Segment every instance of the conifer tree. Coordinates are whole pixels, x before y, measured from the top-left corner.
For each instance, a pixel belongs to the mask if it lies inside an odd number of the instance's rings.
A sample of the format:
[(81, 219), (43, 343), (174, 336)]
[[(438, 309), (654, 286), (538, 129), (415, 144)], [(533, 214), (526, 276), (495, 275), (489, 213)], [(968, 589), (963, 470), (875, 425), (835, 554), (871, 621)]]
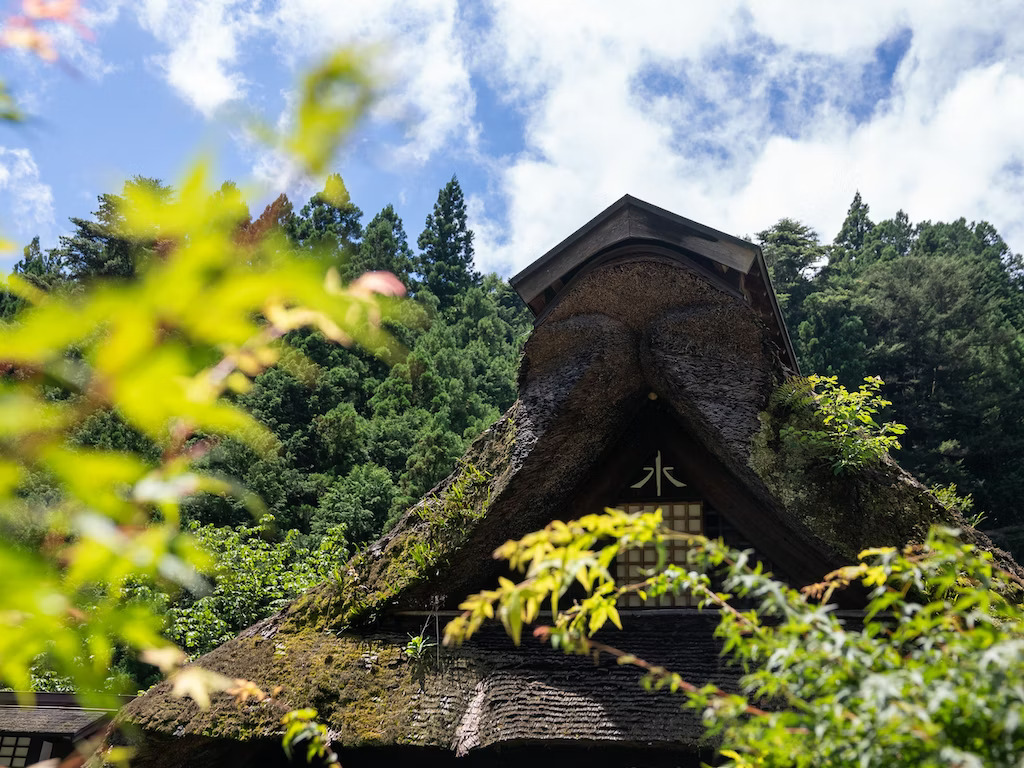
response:
[(880, 222), (871, 230), (865, 241), (865, 250), (874, 250), (878, 259), (889, 260), (907, 255), (910, 251), (915, 239), (914, 229), (906, 212), (900, 209), (893, 219)]
[(424, 229), (417, 240), (421, 253), (418, 260), (417, 270), (421, 276), (422, 286), (436, 296), (442, 309), (449, 307), (454, 303), (456, 297), (470, 286), (479, 282), (479, 274), (473, 270), (473, 232), (468, 229), (465, 198), (455, 175), (440, 191), (432, 213), (427, 216)]
[(321, 250), (336, 254), (351, 254), (362, 236), (362, 228), (360, 222), (362, 211), (352, 203), (347, 189), (340, 174), (332, 174), (327, 178), (324, 190), (314, 195), (292, 220), (288, 233), (296, 243), (305, 248)]
[(775, 292), (791, 331), (797, 328), (802, 319), (798, 314), (803, 301), (811, 290), (812, 286), (809, 272), (824, 255), (824, 249), (819, 243), (817, 232), (809, 227), (789, 218), (783, 218), (771, 228), (758, 233), (757, 237), (762, 247)]
[(347, 281), (354, 279), (364, 272), (382, 270), (392, 272), (405, 284), (407, 289), (412, 289), (413, 253), (408, 243), (402, 220), (395, 211), (392, 205), (388, 204), (370, 222), (364, 230), (362, 242), (345, 268), (343, 275)]
[(861, 249), (869, 232), (873, 229), (874, 225), (869, 216), (869, 206), (863, 202), (859, 191), (857, 191), (850, 206), (845, 220), (833, 244), (844, 251), (856, 251)]
[[(13, 265), (13, 271), (40, 289), (50, 291), (65, 283), (65, 276), (60, 258), (55, 249), (45, 252), (41, 249), (39, 236), (35, 236), (23, 250), (23, 258)], [(24, 298), (6, 290), (0, 290), (0, 320), (9, 320), (28, 304)]]
[(93, 213), (94, 220), (70, 218), (75, 230), (71, 236), (60, 236), (60, 244), (56, 251), (71, 278), (77, 280), (111, 277), (118, 278), (133, 278), (138, 266), (152, 255), (155, 244), (153, 239), (128, 238), (124, 234), (124, 207), (126, 200), (131, 199), (139, 189), (148, 189), (163, 200), (170, 200), (172, 189), (159, 180), (137, 176), (125, 182), (122, 195), (103, 194), (98, 197), (99, 209)]
[(237, 236), (241, 243), (256, 243), (263, 239), (270, 230), (278, 229), (289, 234), (293, 229), (295, 216), (292, 204), (286, 194), (282, 193), (273, 201), (267, 205), (262, 213), (254, 220), (244, 220), (240, 222)]

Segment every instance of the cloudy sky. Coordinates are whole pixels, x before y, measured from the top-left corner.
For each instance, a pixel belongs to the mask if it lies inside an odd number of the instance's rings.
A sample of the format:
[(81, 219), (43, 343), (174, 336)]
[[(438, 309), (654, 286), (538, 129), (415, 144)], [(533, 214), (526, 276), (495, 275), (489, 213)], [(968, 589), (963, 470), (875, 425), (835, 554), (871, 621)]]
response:
[(55, 67), (10, 51), (2, 54), (2, 76), (33, 120), (19, 126), (0, 126), (0, 230), (22, 242), (38, 233), (47, 246), (68, 229), (67, 217), (94, 211), (96, 194), (119, 190), (125, 177), (137, 174), (173, 181), (199, 151), (216, 153), (221, 178), (260, 183), (254, 212), (284, 188), (300, 203), (314, 191), (311, 181), (293, 178), (279, 159), (246, 137), (237, 117), (244, 112), (275, 122), (287, 115), (298, 74), (326, 51), (349, 44), (373, 44), (385, 88), (373, 114), (335, 162), (367, 218), (392, 201), (414, 240), (440, 186), (457, 173), (469, 200), (479, 268), (513, 274), (626, 192), (735, 235), (752, 235), (785, 215), (805, 221), (831, 241), (858, 188), (878, 221), (904, 208), (913, 220), (963, 218), (991, 220), (1016, 251), (1024, 248), (1024, 8), (1018, 0), (974, 2), (863, 0), (853, 3), (790, 0), (622, 2), (547, 0), (84, 0), (92, 42), (67, 34), (60, 39), (61, 63)]

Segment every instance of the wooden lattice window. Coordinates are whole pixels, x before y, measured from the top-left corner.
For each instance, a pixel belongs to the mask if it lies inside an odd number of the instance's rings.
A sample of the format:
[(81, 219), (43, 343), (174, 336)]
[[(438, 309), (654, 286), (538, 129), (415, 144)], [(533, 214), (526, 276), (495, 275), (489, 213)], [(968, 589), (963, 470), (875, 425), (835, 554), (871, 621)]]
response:
[(32, 738), (23, 736), (1, 736), (0, 741), (0, 766), (5, 766), (11, 768), (19, 768), (29, 765), (29, 750)]
[[(630, 513), (651, 512), (661, 507), (665, 527), (676, 531), (694, 534), (704, 534), (704, 519), (703, 502), (697, 500), (639, 504), (635, 503), (624, 504), (620, 507)], [(658, 564), (658, 553), (653, 545), (622, 553), (616, 560), (615, 571), (616, 580), (620, 585), (636, 583), (648, 577), (650, 569)], [(627, 608), (668, 607), (694, 607), (697, 601), (689, 594), (666, 595), (656, 598), (650, 597), (644, 602), (637, 594), (626, 595), (623, 605)], [(686, 567), (688, 560), (688, 546), (680, 540), (667, 543), (666, 563)]]

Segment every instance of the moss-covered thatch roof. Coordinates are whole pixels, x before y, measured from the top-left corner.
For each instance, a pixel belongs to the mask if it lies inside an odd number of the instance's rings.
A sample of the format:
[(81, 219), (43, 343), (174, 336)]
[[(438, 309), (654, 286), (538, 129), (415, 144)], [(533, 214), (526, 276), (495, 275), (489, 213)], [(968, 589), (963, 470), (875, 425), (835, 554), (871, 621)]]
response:
[[(517, 650), (499, 634), (484, 635), (474, 644), (411, 664), (404, 651), (410, 633), (417, 633), (425, 613), (455, 607), (465, 594), (491, 584), (501, 568), (490, 555), (498, 545), (544, 525), (616, 502), (614, 494), (655, 438), (674, 441), (682, 471), (702, 495), (790, 579), (808, 584), (870, 545), (897, 545), (921, 536), (933, 522), (964, 523), (892, 461), (839, 477), (823, 462), (788, 450), (778, 431), (791, 418), (808, 418), (773, 400), (772, 394), (789, 374), (776, 334), (742, 294), (714, 281), (689, 262), (629, 246), (576, 275), (548, 307), (526, 346), (520, 372), (519, 400), (474, 443), (455, 472), (408, 512), (389, 533), (350, 562), (343, 581), (314, 588), (287, 608), (197, 662), (269, 688), (282, 684), (281, 701), (291, 707), (317, 706), (340, 748), (420, 744), (461, 754), (504, 744), (551, 742), (693, 745), (698, 731), (691, 717), (636, 690), (632, 673), (592, 667), (529, 646)], [(277, 732), (277, 712), (257, 703), (239, 708), (225, 695), (206, 713), (172, 695), (163, 683), (125, 709), (123, 717), (158, 739), (178, 738), (179, 747), (212, 748), (210, 739), (260, 740)], [(613, 644), (665, 656), (665, 662), (696, 680), (725, 675), (703, 619), (682, 612), (646, 616)], [(161, 745), (144, 758), (158, 764), (180, 754)]]
[[(205, 667), (228, 674), (242, 674), (267, 690), (280, 686), (275, 705), (250, 701), (240, 706), (227, 696), (216, 697), (210, 710), (201, 710), (190, 700), (171, 697), (169, 683), (160, 684), (125, 710), (122, 717), (144, 727), (151, 741), (133, 765), (180, 765), (199, 749), (207, 760), (233, 763), (238, 741), (275, 747), (282, 707), (316, 707), (339, 749), (385, 750), (394, 746), (444, 750), (455, 757), (500, 746), (534, 742), (645, 745), (678, 750), (697, 747), (702, 732), (697, 715), (681, 710), (678, 699), (668, 694), (651, 695), (640, 687), (636, 670), (554, 652), (528, 637), (520, 647), (512, 646), (499, 627), (486, 630), (456, 654), (431, 648), (419, 661), (405, 654), (408, 632), (419, 632), (423, 623), (412, 618), (369, 631), (321, 632), (296, 623), (284, 614), (265, 620), (200, 660)], [(664, 615), (615, 639), (697, 681), (735, 682), (737, 674), (720, 659), (711, 617)]]

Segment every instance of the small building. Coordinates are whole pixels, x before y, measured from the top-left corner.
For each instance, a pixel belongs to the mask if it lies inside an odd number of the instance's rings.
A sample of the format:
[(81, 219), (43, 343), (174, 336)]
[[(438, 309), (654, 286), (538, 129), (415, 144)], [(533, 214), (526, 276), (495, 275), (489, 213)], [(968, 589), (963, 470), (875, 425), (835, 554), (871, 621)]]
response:
[[(555, 653), (527, 635), (516, 648), (499, 627), (483, 631), (457, 651), (429, 645), (422, 654), (408, 649), (411, 635), (434, 641), (465, 595), (492, 585), (505, 570), (491, 555), (499, 545), (557, 519), (567, 519), (611, 506), (633, 509), (663, 508), (668, 525), (750, 547), (779, 575), (795, 584), (812, 583), (868, 546), (898, 545), (921, 537), (936, 520), (964, 524), (892, 460), (839, 477), (823, 462), (787, 449), (778, 432), (792, 415), (774, 392), (797, 372), (796, 359), (758, 246), (626, 196), (513, 278), (512, 284), (537, 317), (521, 360), (518, 401), (473, 444), (457, 468), (374, 545), (354, 558), (342, 580), (322, 585), (196, 662), (271, 690), (280, 685), (279, 701), (288, 708), (316, 707), (346, 767), (405, 760), (416, 766), (603, 765), (695, 766), (713, 756), (698, 719), (669, 694), (642, 691), (636, 670)], [(268, 704), (217, 697), (209, 711), (174, 696), (163, 682), (125, 708), (122, 718), (145, 734), (135, 766), (263, 765), (285, 762), (279, 746), (279, 711)], [(622, 606), (625, 629), (607, 637), (609, 643), (679, 672), (692, 683), (735, 684), (738, 672), (719, 656), (712, 615), (697, 612), (684, 597)], [(615, 566), (624, 579), (643, 564), (641, 553)]]
[[(62, 759), (72, 754), (77, 746), (100, 735), (111, 721), (116, 708), (92, 708), (82, 706), (72, 693), (20, 693), (0, 691), (0, 766), (7, 768), (19, 768), (50, 759)], [(120, 703), (127, 703), (131, 697), (124, 697)]]

